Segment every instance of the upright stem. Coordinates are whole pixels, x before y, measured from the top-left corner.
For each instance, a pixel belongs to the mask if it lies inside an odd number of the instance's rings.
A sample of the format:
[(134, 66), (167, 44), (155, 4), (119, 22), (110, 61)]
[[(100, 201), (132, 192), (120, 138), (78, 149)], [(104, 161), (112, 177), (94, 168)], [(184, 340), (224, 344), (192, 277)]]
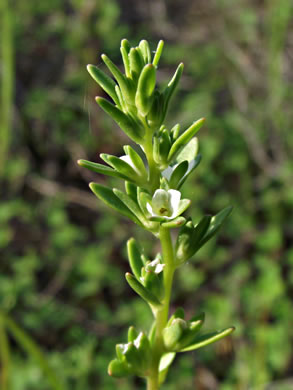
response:
[(148, 128), (146, 139), (144, 145), (144, 149), (146, 157), (147, 157), (149, 170), (149, 179), (152, 192), (153, 192), (160, 187), (160, 176), (161, 174), (153, 158), (152, 132), (151, 134)]
[(165, 265), (163, 273), (164, 279), (164, 285), (165, 293), (162, 308), (157, 311), (155, 319), (156, 323), (156, 332), (155, 341), (153, 349), (153, 355), (151, 372), (147, 382), (147, 390), (159, 390), (159, 366), (160, 360), (164, 352), (163, 335), (163, 331), (168, 321), (168, 317), (171, 294), (174, 271), (175, 271), (174, 260), (174, 252), (169, 228), (160, 227), (159, 237), (161, 242), (163, 258), (163, 262)]
[[(164, 285), (164, 298), (162, 307), (155, 312), (156, 332), (152, 358), (152, 364), (149, 377), (147, 379), (147, 390), (158, 390), (160, 386), (159, 383), (159, 366), (160, 360), (164, 352), (163, 331), (168, 321), (168, 317), (172, 285), (175, 268), (174, 263), (174, 253), (172, 241), (170, 233), (170, 229), (160, 226), (159, 237), (161, 243), (164, 267), (163, 275)], [(161, 187), (160, 186), (160, 182), (161, 172), (153, 158), (153, 153), (152, 134), (149, 130), (151, 129), (146, 129), (146, 137), (144, 145), (144, 150), (148, 161), (149, 171), (149, 181), (152, 192)]]

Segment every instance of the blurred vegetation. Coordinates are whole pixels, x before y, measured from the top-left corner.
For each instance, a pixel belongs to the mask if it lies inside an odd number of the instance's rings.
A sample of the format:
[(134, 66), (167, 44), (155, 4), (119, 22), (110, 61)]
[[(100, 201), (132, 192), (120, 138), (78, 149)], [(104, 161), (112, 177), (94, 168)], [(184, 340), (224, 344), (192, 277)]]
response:
[[(100, 152), (121, 155), (125, 135), (98, 109), (93, 97), (102, 93), (86, 72), (86, 63), (102, 64), (99, 55), (105, 52), (117, 63), (121, 62), (119, 51), (120, 39), (126, 37), (134, 44), (144, 37), (155, 45), (160, 38), (166, 41), (158, 78), (163, 85), (180, 61), (185, 62), (185, 73), (169, 114), (170, 125), (178, 121), (186, 125), (204, 115), (208, 120), (199, 137), (203, 160), (195, 175), (185, 186), (184, 194), (192, 200), (193, 219), (197, 219), (207, 212), (214, 213), (229, 204), (235, 205), (234, 212), (217, 239), (208, 245), (180, 271), (173, 294), (174, 304), (207, 312), (207, 326), (222, 328), (233, 323), (237, 328), (233, 337), (198, 352), (177, 357), (164, 390), (226, 390), (267, 389), (288, 390), (293, 388), (293, 303), (293, 158), (292, 108), (293, 102), (293, 4), (291, 0), (207, 0), (182, 1), (166, 0), (135, 0), (10, 1), (1, 1), (1, 155), (0, 308), (22, 329), (31, 336), (42, 350), (56, 376), (71, 390), (114, 389), (144, 389), (144, 382), (118, 381), (106, 376), (107, 364), (114, 355), (114, 345), (124, 339), (129, 323), (146, 330), (152, 318), (145, 305), (130, 290), (122, 276), (128, 269), (125, 257), (125, 242), (132, 234), (139, 238), (151, 255), (160, 248), (153, 248), (151, 237), (108, 210), (92, 196), (86, 184), (93, 179), (101, 182), (105, 180), (77, 167), (76, 160), (83, 157), (98, 162)], [(1, 384), (11, 390), (48, 390), (52, 387), (34, 357), (21, 347), (15, 332), (7, 334), (0, 316)], [(14, 83), (14, 99), (9, 98)]]

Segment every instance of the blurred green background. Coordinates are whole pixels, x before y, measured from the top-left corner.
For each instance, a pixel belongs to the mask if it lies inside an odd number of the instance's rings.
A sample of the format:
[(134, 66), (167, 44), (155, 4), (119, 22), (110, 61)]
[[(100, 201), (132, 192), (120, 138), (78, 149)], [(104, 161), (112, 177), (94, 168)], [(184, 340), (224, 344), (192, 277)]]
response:
[[(1, 43), (0, 172), (1, 176), (0, 233), (0, 307), (41, 346), (54, 372), (73, 390), (114, 389), (128, 390), (145, 388), (142, 380), (116, 380), (107, 376), (107, 364), (114, 356), (114, 344), (125, 341), (128, 326), (132, 324), (145, 331), (151, 323), (151, 315), (144, 302), (130, 290), (123, 276), (128, 269), (125, 248), (126, 241), (132, 234), (141, 241), (151, 256), (160, 249), (152, 237), (106, 208), (91, 193), (87, 185), (92, 180), (117, 186), (117, 180), (106, 179), (78, 167), (75, 160), (83, 157), (100, 163), (99, 152), (122, 155), (122, 145), (129, 142), (125, 136), (94, 102), (94, 96), (104, 94), (86, 72), (86, 63), (101, 64), (100, 54), (107, 53), (117, 64), (121, 64), (119, 49), (121, 38), (128, 38), (134, 46), (145, 37), (155, 50), (158, 39), (166, 40), (158, 76), (159, 82), (165, 84), (181, 60), (186, 65), (178, 93), (171, 104), (168, 119), (169, 126), (179, 121), (185, 126), (204, 115), (208, 122), (199, 134), (202, 163), (185, 186), (184, 195), (192, 200), (191, 212), (195, 221), (205, 213), (215, 213), (231, 203), (235, 209), (220, 234), (179, 271), (174, 285), (172, 309), (182, 304), (189, 313), (204, 310), (207, 316), (206, 329), (235, 325), (237, 329), (233, 336), (207, 348), (177, 357), (163, 390), (273, 390), (293, 390), (293, 245), (293, 131), (293, 5), (292, 0), (104, 0), (59, 0), (41, 1), (1, 0)], [(0, 322), (2, 387), (8, 373), (11, 390), (53, 390), (37, 362), (22, 349), (13, 335), (9, 335), (10, 359)]]

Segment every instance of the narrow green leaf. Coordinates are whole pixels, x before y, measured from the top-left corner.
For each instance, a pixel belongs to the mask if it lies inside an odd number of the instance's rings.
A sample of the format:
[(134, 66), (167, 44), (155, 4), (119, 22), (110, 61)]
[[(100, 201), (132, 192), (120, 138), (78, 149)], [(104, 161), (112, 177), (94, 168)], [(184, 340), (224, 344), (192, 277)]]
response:
[(92, 77), (101, 87), (113, 100), (116, 104), (120, 104), (117, 96), (115, 90), (116, 83), (96, 66), (90, 64), (86, 66), (89, 73)]
[(149, 203), (151, 204), (152, 199), (151, 195), (144, 191), (140, 188), (138, 190), (138, 202), (141, 209), (147, 217), (148, 215), (149, 217), (149, 213), (146, 206), (148, 202)]
[(165, 222), (162, 223), (162, 226), (166, 228), (177, 228), (182, 226), (186, 221), (186, 219), (184, 217), (180, 216), (171, 221)]
[(138, 247), (134, 238), (132, 238), (128, 240), (127, 245), (127, 249), (128, 257), (131, 269), (133, 273), (138, 280), (141, 276), (141, 270), (144, 265), (141, 258), (141, 253)]
[(159, 382), (160, 386), (164, 382), (168, 372), (168, 370), (170, 366), (174, 360), (176, 356), (176, 353), (174, 352), (167, 352), (169, 353), (165, 353), (161, 358), (159, 366)]
[(192, 243), (198, 243), (204, 236), (208, 229), (209, 228), (212, 217), (209, 215), (205, 215), (200, 221), (194, 228), (192, 235)]
[(186, 347), (179, 351), (179, 352), (183, 352), (192, 351), (205, 346), (213, 343), (227, 336), (232, 333), (235, 329), (236, 328), (232, 327), (221, 331), (208, 334), (198, 337), (198, 338), (195, 343)]
[(191, 240), (192, 234), (194, 227), (191, 218), (180, 230), (175, 246), (176, 260), (176, 264), (179, 265), (185, 262), (188, 258), (188, 256), (190, 252)]
[(163, 115), (164, 98), (163, 95), (156, 89), (155, 88), (153, 102), (151, 108), (147, 116), (148, 123), (151, 128), (155, 130), (159, 127), (160, 127), (164, 118)]
[(132, 167), (132, 166), (122, 159), (116, 156), (106, 154), (102, 153), (100, 156), (106, 163), (110, 165), (119, 172), (123, 175), (129, 179), (133, 180), (131, 181), (136, 181), (137, 177), (137, 173), (136, 172)]
[(141, 42), (140, 40), (139, 47), (143, 56), (145, 64), (151, 63), (151, 53), (149, 45), (147, 41), (146, 40), (142, 40)]
[(158, 307), (162, 306), (158, 299), (143, 286), (132, 274), (128, 273), (126, 273), (126, 279), (132, 289), (139, 295), (148, 303), (154, 306)]
[(161, 223), (166, 221), (167, 220), (163, 217), (157, 216), (153, 216), (149, 217), (149, 220), (153, 222), (159, 222)]
[(96, 100), (99, 105), (106, 113), (112, 117), (112, 118), (127, 135), (136, 142), (139, 143), (141, 142), (145, 132), (142, 126), (137, 126), (137, 124), (129, 117), (104, 98), (100, 97), (97, 97)]
[(101, 57), (104, 62), (117, 81), (121, 89), (122, 93), (124, 97), (129, 103), (133, 102), (134, 94), (134, 90), (132, 90), (131, 86), (128, 79), (124, 76), (116, 65), (104, 54)]
[(187, 171), (188, 167), (188, 161), (183, 161), (177, 165), (173, 171), (169, 182), (170, 188), (175, 189), (177, 189), (178, 185), (180, 182), (180, 181), (184, 176)]
[(117, 84), (115, 87), (115, 91), (118, 98), (118, 101), (117, 106), (121, 111), (126, 112), (127, 112), (127, 104), (124, 99), (119, 86)]
[(119, 190), (115, 188), (113, 190), (114, 193), (125, 205), (142, 223), (147, 222), (145, 217), (138, 205), (138, 204), (131, 199), (127, 194), (122, 191)]
[(126, 154), (129, 155), (130, 158), (133, 164), (133, 165), (136, 169), (137, 174), (145, 180), (147, 180), (147, 172), (144, 163), (142, 159), (139, 155), (131, 146), (127, 145), (123, 147), (125, 151)]
[(159, 369), (159, 373), (160, 372), (164, 370), (171, 365), (176, 355), (176, 353), (174, 352), (168, 352), (163, 355), (160, 361)]
[(170, 150), (171, 145), (171, 141), (169, 133), (167, 129), (163, 129), (160, 133), (160, 145), (159, 147), (161, 158), (163, 161), (167, 162), (168, 154)]
[(125, 181), (125, 188), (126, 192), (130, 197), (133, 201), (137, 202), (137, 187), (134, 183), (127, 181)]
[(111, 189), (105, 186), (101, 185), (97, 183), (90, 183), (90, 187), (94, 194), (101, 200), (106, 204), (122, 214), (123, 215), (129, 218), (139, 225), (141, 226), (141, 223), (137, 218), (124, 204), (113, 192)]
[(201, 246), (201, 241), (205, 235), (209, 228), (211, 222), (211, 218), (213, 218), (209, 215), (205, 215), (195, 227), (194, 227), (191, 238), (191, 243), (188, 255), (188, 257), (192, 257), (198, 250), (202, 245)]
[(155, 162), (163, 167), (167, 166), (167, 161), (168, 155), (171, 145), (171, 141), (169, 133), (167, 129), (163, 128), (164, 129), (160, 129), (159, 133), (153, 138), (153, 153)]
[(172, 129), (171, 128), (170, 132), (172, 143), (178, 138), (180, 131), (180, 124), (175, 124), (177, 125), (174, 125)]
[(128, 54), (130, 52), (131, 46), (128, 40), (126, 39), (122, 39), (121, 43), (121, 47), (123, 47), (127, 53)]
[(138, 109), (143, 116), (147, 115), (151, 107), (153, 100), (153, 94), (156, 83), (156, 71), (155, 67), (151, 64), (146, 64), (139, 76), (137, 90), (135, 98), (135, 103)]
[(201, 241), (208, 229), (210, 224), (211, 216), (204, 216), (194, 228), (192, 221), (190, 220), (184, 225), (179, 234), (177, 240), (175, 248), (178, 265), (183, 263), (191, 257), (200, 249), (201, 245)]
[(131, 74), (133, 79), (137, 80), (144, 65), (144, 63), (142, 55), (139, 49), (137, 48), (131, 48), (130, 52), (129, 53), (129, 58)]
[(129, 58), (128, 54), (125, 48), (126, 47), (121, 46), (120, 50), (124, 66), (126, 76), (129, 77), (131, 77), (130, 67)]
[(178, 184), (177, 189), (179, 190), (182, 186), (186, 180), (189, 176), (199, 164), (201, 161), (201, 156), (199, 153), (196, 158), (192, 161), (189, 163), (187, 173), (183, 176)]
[(80, 165), (80, 166), (88, 169), (97, 173), (102, 174), (109, 176), (121, 178), (125, 180), (127, 180), (127, 177), (116, 171), (104, 165), (85, 160), (78, 160), (78, 165)]
[(138, 333), (136, 329), (135, 330), (134, 326), (130, 326), (132, 327), (129, 327), (128, 334), (128, 342), (132, 342), (138, 337)]
[(163, 92), (164, 100), (164, 118), (166, 115), (167, 111), (170, 100), (175, 91), (178, 84), (182, 75), (184, 66), (183, 63), (180, 63), (176, 70), (174, 75)]
[(156, 164), (160, 164), (162, 163), (161, 159), (160, 150), (160, 144), (161, 140), (158, 136), (154, 136), (156, 137), (153, 137), (153, 157)]
[(190, 141), (201, 127), (203, 124), (206, 118), (202, 118), (192, 124), (187, 130), (185, 130), (183, 134), (181, 134), (173, 144), (170, 150), (168, 157), (168, 161), (172, 162), (171, 161), (174, 157), (183, 147), (185, 145)]
[(164, 41), (162, 40), (160, 40), (157, 47), (153, 60), (153, 64), (156, 68), (157, 67), (161, 56), (164, 44)]
[(233, 208), (232, 206), (228, 206), (217, 214), (211, 218), (209, 229), (208, 228), (207, 232), (200, 242), (200, 247), (202, 246), (216, 234), (226, 219), (230, 214)]
[(179, 163), (186, 160), (189, 162), (190, 162), (195, 159), (196, 156), (198, 151), (198, 139), (195, 137), (194, 137), (186, 144), (178, 154), (176, 158), (176, 162)]

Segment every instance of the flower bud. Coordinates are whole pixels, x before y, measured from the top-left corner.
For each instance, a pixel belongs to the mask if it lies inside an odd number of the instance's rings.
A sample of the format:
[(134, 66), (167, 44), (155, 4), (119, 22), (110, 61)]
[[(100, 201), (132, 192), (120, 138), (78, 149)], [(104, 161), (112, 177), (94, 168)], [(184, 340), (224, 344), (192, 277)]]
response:
[(187, 328), (187, 324), (186, 321), (180, 318), (175, 318), (172, 322), (170, 326), (166, 327), (163, 332), (163, 338), (165, 346), (167, 349), (172, 351), (177, 350), (179, 346), (179, 342), (184, 333)]

